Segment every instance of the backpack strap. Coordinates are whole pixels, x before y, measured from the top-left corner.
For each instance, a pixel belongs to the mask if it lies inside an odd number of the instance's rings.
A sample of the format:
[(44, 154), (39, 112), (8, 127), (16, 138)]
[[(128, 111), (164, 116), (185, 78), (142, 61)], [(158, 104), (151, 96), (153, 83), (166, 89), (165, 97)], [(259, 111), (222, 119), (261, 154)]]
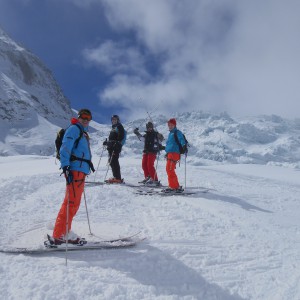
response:
[(174, 133), (174, 137), (175, 141), (177, 144), (179, 148), (180, 154), (183, 150), (183, 148), (180, 142), (179, 141), (177, 133), (178, 130), (177, 129)]
[(80, 140), (82, 137), (84, 132), (80, 125), (78, 124), (71, 124), (74, 125), (80, 130), (80, 134), (78, 138), (76, 139), (74, 143), (74, 147), (77, 148)]
[(76, 156), (72, 154), (70, 160), (73, 161), (77, 160), (82, 162), (86, 162), (89, 166), (92, 171), (95, 172), (95, 170), (93, 164), (91, 160), (89, 160), (82, 158)]
[[(93, 164), (91, 160), (89, 160), (75, 156), (76, 155), (71, 154), (70, 160), (73, 161), (78, 160), (76, 161), (86, 162), (89, 166), (92, 171), (95, 172), (95, 170)], [(82, 137), (84, 133), (84, 132), (80, 125), (78, 124), (72, 124), (78, 127), (80, 131), (80, 133), (79, 137), (75, 140), (74, 144), (74, 148), (77, 148), (80, 140)], [(89, 134), (85, 133), (87, 136), (88, 138), (88, 135)]]
[(122, 142), (125, 137), (125, 130), (122, 124), (120, 123), (118, 123), (116, 127), (116, 131), (118, 136), (117, 137), (117, 142), (118, 140), (121, 144)]

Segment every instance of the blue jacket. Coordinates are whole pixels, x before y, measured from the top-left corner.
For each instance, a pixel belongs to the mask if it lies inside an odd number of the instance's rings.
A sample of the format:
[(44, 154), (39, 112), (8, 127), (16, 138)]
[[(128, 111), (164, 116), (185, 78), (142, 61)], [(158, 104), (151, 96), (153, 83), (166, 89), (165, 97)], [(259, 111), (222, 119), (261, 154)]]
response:
[(180, 143), (183, 147), (186, 144), (182, 132), (175, 127), (175, 128), (171, 130), (168, 136), (168, 138), (166, 142), (166, 146), (165, 150), (167, 154), (168, 153), (175, 152), (180, 154), (180, 152), (178, 144), (176, 143), (174, 135), (175, 131), (177, 131), (177, 136)]
[[(80, 135), (80, 129), (76, 125), (72, 124), (66, 129), (60, 150), (60, 154), (61, 168), (70, 164), (71, 170), (78, 171), (88, 174), (90, 173), (90, 168), (87, 162), (84, 162), (76, 160), (71, 160), (71, 154), (77, 157), (82, 158), (90, 161), (92, 157), (88, 138), (87, 134), (83, 133), (82, 137), (80, 139), (77, 148), (74, 144)], [(83, 127), (80, 123), (76, 123), (81, 127), (84, 132), (87, 132), (87, 129)]]

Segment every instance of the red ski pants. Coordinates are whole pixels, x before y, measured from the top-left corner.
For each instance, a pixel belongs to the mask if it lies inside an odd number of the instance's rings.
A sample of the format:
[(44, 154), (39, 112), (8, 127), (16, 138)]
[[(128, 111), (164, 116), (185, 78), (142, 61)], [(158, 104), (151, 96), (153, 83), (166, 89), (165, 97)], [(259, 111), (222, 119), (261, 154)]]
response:
[(168, 177), (168, 181), (169, 187), (173, 189), (177, 189), (179, 188), (179, 184), (177, 176), (175, 172), (177, 162), (180, 160), (180, 155), (179, 153), (171, 152), (173, 153), (168, 153), (167, 156), (166, 170)]
[(152, 180), (158, 180), (157, 174), (155, 169), (154, 164), (156, 158), (156, 154), (154, 153), (145, 153), (143, 154), (142, 163), (142, 170), (143, 168), (145, 178), (148, 178), (146, 177), (150, 176)]
[[(66, 234), (66, 228), (68, 223), (68, 229), (70, 232), (73, 218), (76, 214), (79, 208), (82, 194), (84, 190), (85, 176), (87, 176), (83, 173), (78, 171), (72, 171), (73, 177), (73, 182), (66, 186), (66, 190), (65, 197), (57, 217), (53, 233), (53, 238), (59, 238)], [(68, 201), (69, 203), (68, 222), (67, 221), (67, 211)]]

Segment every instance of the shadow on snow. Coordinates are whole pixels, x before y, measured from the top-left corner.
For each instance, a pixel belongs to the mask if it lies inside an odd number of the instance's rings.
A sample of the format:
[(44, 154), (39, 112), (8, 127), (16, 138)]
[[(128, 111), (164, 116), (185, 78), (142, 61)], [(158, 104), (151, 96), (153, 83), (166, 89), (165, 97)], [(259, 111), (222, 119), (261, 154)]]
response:
[[(201, 194), (201, 198), (204, 198), (208, 200), (213, 200), (226, 202), (239, 205), (242, 208), (249, 211), (252, 210), (258, 211), (266, 213), (273, 213), (272, 211), (266, 210), (258, 207), (254, 205), (250, 204), (243, 200), (237, 197), (221, 195), (219, 194), (209, 192), (207, 193), (203, 193)], [(190, 197), (199, 197), (199, 194), (196, 195), (198, 196), (194, 195), (195, 196), (191, 195)]]
[[(179, 297), (190, 296), (200, 300), (242, 300), (241, 296), (231, 294), (216, 284), (210, 283), (196, 271), (162, 250), (146, 244), (144, 244), (132, 249), (97, 250), (72, 253), (67, 254), (69, 261), (86, 261), (90, 266), (117, 270), (132, 278), (141, 284), (147, 286), (154, 286), (156, 296), (165, 295), (175, 295)], [(65, 253), (55, 253), (56, 257), (65, 258)], [(54, 257), (54, 254), (45, 254), (45, 255)]]

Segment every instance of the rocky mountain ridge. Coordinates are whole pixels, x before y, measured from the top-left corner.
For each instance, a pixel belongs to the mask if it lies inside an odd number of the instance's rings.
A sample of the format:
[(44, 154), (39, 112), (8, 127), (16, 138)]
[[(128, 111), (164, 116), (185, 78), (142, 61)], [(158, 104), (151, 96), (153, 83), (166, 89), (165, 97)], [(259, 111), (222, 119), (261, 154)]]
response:
[(36, 114), (44, 118), (51, 123), (56, 124), (63, 124), (69, 117), (72, 113), (69, 100), (64, 96), (61, 89), (55, 80), (51, 72), (40, 59), (29, 51), (19, 45), (14, 41), (0, 28), (0, 119), (2, 123), (5, 122), (11, 125), (17, 125), (32, 119), (36, 119)]

